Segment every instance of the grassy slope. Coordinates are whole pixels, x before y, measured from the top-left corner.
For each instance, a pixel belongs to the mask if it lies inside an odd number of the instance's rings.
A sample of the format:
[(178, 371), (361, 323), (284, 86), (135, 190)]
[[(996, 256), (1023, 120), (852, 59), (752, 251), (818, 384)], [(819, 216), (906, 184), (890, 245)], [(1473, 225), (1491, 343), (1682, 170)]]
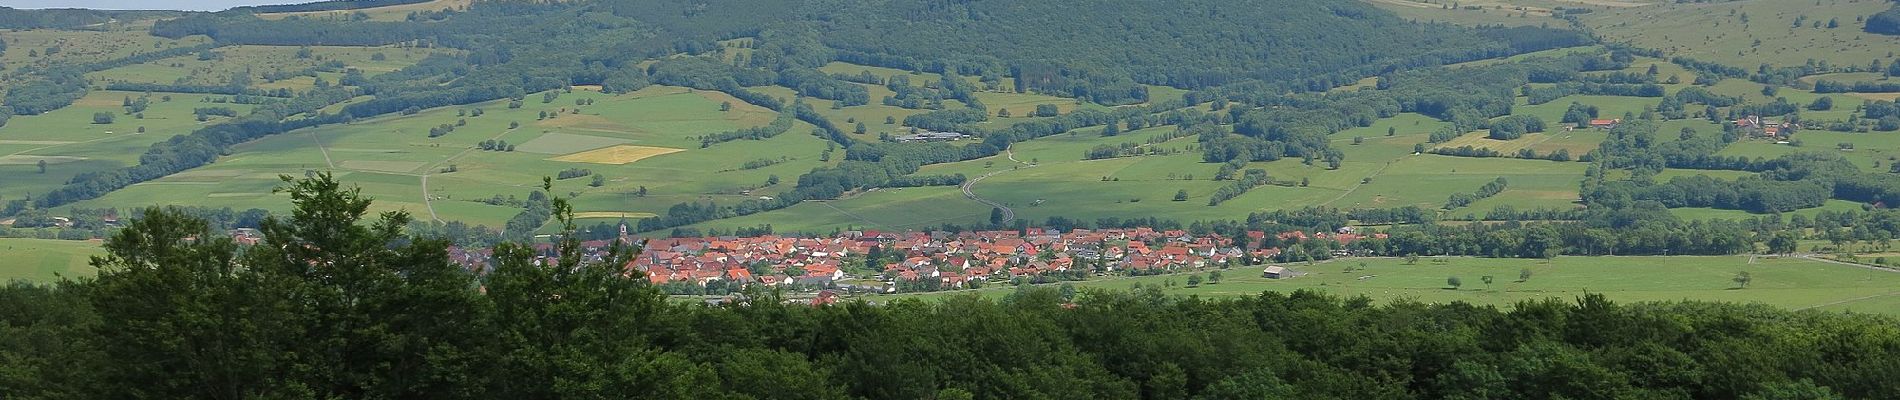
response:
[[(581, 89), (544, 105), (534, 96), (520, 109), (507, 109), (504, 101), (475, 105), (486, 112), (482, 117), (456, 117), (457, 109), (434, 109), (410, 116), (394, 116), (273, 136), (235, 147), (232, 155), (215, 164), (119, 191), (79, 206), (131, 206), (158, 203), (282, 209), (288, 203), (270, 193), (279, 174), (300, 175), (306, 170), (334, 170), (378, 200), (379, 210), (403, 209), (427, 219), (421, 186), (422, 175), (429, 175), (429, 194), (439, 219), (498, 225), (518, 211), (514, 208), (473, 202), (498, 195), (524, 198), (540, 179), (568, 168), (586, 168), (608, 177), (602, 188), (587, 187), (588, 178), (559, 181), (555, 192), (580, 194), (574, 200), (579, 212), (663, 212), (666, 207), (682, 201), (713, 200), (732, 203), (748, 197), (740, 189), (763, 184), (771, 174), (788, 180), (817, 165), (824, 141), (806, 134), (812, 128), (802, 124), (783, 135), (764, 141), (741, 140), (699, 149), (697, 135), (766, 124), (774, 113), (747, 105), (720, 93), (657, 86), (632, 94), (613, 97)], [(498, 138), (518, 146), (545, 135), (580, 135), (639, 145), (688, 149), (623, 165), (560, 162), (548, 160), (561, 154), (480, 151), (472, 148), (481, 141)], [(787, 157), (784, 163), (753, 170), (738, 170), (742, 163), (769, 155)], [(425, 137), (429, 128), (466, 118), (468, 124), (438, 139)], [(563, 113), (557, 118), (535, 121), (540, 111)], [(573, 115), (576, 99), (596, 99)], [(734, 102), (734, 112), (717, 111), (721, 101)], [(631, 193), (645, 185), (651, 196), (637, 199)], [(457, 166), (458, 172), (441, 173), (449, 165)], [(508, 130), (509, 122), (522, 122), (518, 129)]]
[(89, 256), (105, 254), (98, 242), (13, 238), (0, 238), (0, 254), (7, 254), (5, 261), (0, 261), (0, 282), (23, 280), (34, 282), (47, 282), (54, 281), (61, 277), (74, 278), (93, 275), (96, 270), (89, 265)]
[[(1602, 9), (1584, 16), (1584, 22), (1609, 40), (1629, 42), (1641, 47), (1659, 49), (1668, 53), (1750, 68), (1763, 63), (1780, 66), (1800, 65), (1810, 59), (1827, 61), (1836, 65), (1865, 65), (1876, 58), (1891, 61), (1893, 49), (1900, 45), (1900, 38), (1863, 33), (1858, 19), (1885, 10), (1891, 5), (1886, 2), (1869, 0), (1833, 0), (1805, 1), (1747, 0), (1734, 2), (1692, 3), (1659, 2), (1656, 6)], [(1791, 26), (1799, 16), (1806, 16), (1807, 24), (1798, 29)], [(1830, 18), (1840, 21), (1839, 28), (1828, 29), (1825, 25)], [(1822, 28), (1810, 27), (1814, 21), (1821, 21)], [(1748, 16), (1748, 23), (1741, 22), (1743, 13)]]
[[(154, 94), (142, 120), (126, 114), (122, 104), (126, 96), (137, 97), (142, 93), (105, 91), (92, 92), (71, 106), (36, 116), (15, 116), (0, 131), (0, 176), (6, 184), (0, 184), (0, 198), (15, 199), (34, 193), (43, 193), (58, 187), (76, 174), (108, 170), (135, 163), (151, 144), (193, 131), (202, 125), (194, 118), (193, 109), (201, 107), (227, 107), (242, 113), (248, 112), (250, 105), (205, 103), (200, 101), (213, 96), (171, 93), (172, 101), (162, 101), (163, 94)], [(103, 112), (116, 115), (112, 124), (93, 124), (93, 114)], [(38, 159), (48, 159), (48, 173), (40, 174), (36, 165)], [(139, 127), (146, 127), (146, 133), (137, 134)], [(208, 123), (215, 123), (222, 118), (214, 118)]]

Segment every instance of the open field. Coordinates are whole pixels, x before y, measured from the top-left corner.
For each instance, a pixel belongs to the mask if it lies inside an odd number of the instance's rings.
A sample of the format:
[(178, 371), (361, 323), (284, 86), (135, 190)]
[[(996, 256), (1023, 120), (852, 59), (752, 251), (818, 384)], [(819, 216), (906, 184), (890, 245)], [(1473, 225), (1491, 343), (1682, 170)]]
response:
[(1551, 18), (1551, 9), (1547, 7), (1522, 6), (1515, 2), (1489, 1), (1473, 1), (1457, 2), (1460, 6), (1467, 5), (1478, 7), (1478, 9), (1467, 9), (1460, 7), (1451, 7), (1451, 1), (1433, 0), (1367, 0), (1367, 2), (1393, 12), (1401, 17), (1422, 22), (1433, 21), (1475, 26), (1480, 25), (1499, 25), (1512, 26), (1535, 25), (1560, 23), (1562, 21)]
[(78, 241), (14, 238), (0, 238), (0, 254), (6, 255), (5, 261), (0, 261), (0, 283), (16, 280), (35, 282), (49, 282), (64, 278), (76, 278), (90, 276), (96, 272), (89, 264), (90, 256), (105, 254), (100, 242), (94, 241)]
[(433, 0), (428, 2), (352, 10), (275, 13), (257, 14), (259, 18), (275, 20), (292, 17), (309, 18), (347, 18), (359, 12), (367, 16), (370, 21), (404, 21), (410, 13), (421, 11), (461, 10), (472, 4), (474, 0)]
[(631, 163), (651, 157), (685, 151), (681, 149), (625, 145), (619, 145), (586, 151), (553, 158), (550, 160), (568, 162), (576, 162), (619, 165)]
[(924, 230), (948, 223), (962, 225), (988, 220), (990, 207), (965, 199), (957, 187), (918, 187), (914, 188), (884, 188), (831, 201), (808, 201), (782, 210), (696, 224), (690, 228), (731, 230), (735, 228), (771, 225), (775, 232), (803, 232), (829, 234), (834, 229)]
[[(1382, 302), (1405, 300), (1438, 303), (1458, 301), (1505, 307), (1520, 301), (1552, 298), (1571, 300), (1586, 293), (1598, 293), (1620, 302), (1693, 300), (1759, 303), (1792, 309), (1825, 309), (1900, 315), (1900, 272), (1878, 271), (1795, 258), (1751, 258), (1747, 256), (1722, 256), (1714, 257), (1560, 257), (1547, 263), (1542, 260), (1471, 258), (1449, 258), (1442, 264), (1423, 259), (1411, 266), (1398, 259), (1346, 259), (1322, 264), (1288, 266), (1306, 275), (1277, 280), (1261, 278), (1258, 267), (1224, 270), (1222, 283), (1191, 288), (1184, 285), (1187, 274), (1094, 280), (1074, 283), (1078, 287), (1125, 289), (1133, 285), (1154, 286), (1175, 282), (1163, 293), (1212, 297), (1256, 295), (1264, 291), (1288, 292), (1301, 289), (1314, 289), (1344, 296), (1366, 296)], [(938, 298), (972, 292), (965, 291), (913, 295), (879, 296), (874, 298)], [(1741, 290), (1731, 279), (1740, 271), (1750, 272), (1753, 283)], [(1007, 286), (973, 291), (988, 296), (1003, 296), (1014, 290)], [(1448, 289), (1448, 277), (1458, 276), (1464, 285), (1456, 290)], [(1518, 283), (1519, 272), (1525, 268), (1533, 271), (1530, 280)], [(1489, 286), (1481, 280), (1485, 276), (1495, 277)]]
[[(377, 198), (376, 211), (406, 210), (421, 219), (457, 220), (496, 227), (518, 212), (520, 207), (483, 202), (498, 197), (526, 198), (543, 178), (569, 168), (587, 168), (607, 178), (603, 187), (588, 187), (589, 178), (557, 181), (556, 194), (573, 195), (577, 210), (659, 214), (675, 203), (687, 201), (734, 202), (753, 197), (744, 193), (763, 185), (772, 174), (788, 179), (819, 165), (824, 140), (805, 134), (813, 128), (801, 123), (789, 133), (765, 140), (739, 140), (701, 149), (696, 136), (764, 124), (775, 116), (770, 110), (748, 106), (721, 93), (655, 86), (630, 94), (609, 95), (582, 89), (542, 104), (537, 94), (518, 109), (507, 109), (505, 100), (462, 107), (432, 109), (414, 115), (385, 117), (276, 135), (234, 147), (232, 154), (209, 166), (133, 186), (76, 206), (84, 207), (189, 204), (217, 207), (287, 209), (288, 201), (270, 192), (280, 175), (302, 176), (307, 171), (336, 171), (344, 182), (362, 187), (365, 194)], [(688, 150), (640, 154), (651, 157), (619, 164), (571, 162), (549, 157), (626, 144), (644, 149), (663, 148)], [(787, 161), (748, 171), (738, 167), (764, 154), (784, 155)], [(518, 145), (515, 152), (480, 150), (475, 146), (491, 139)], [(443, 137), (427, 138), (429, 128), (463, 123)], [(721, 101), (733, 101), (733, 111), (718, 111)], [(482, 116), (458, 115), (477, 107), (485, 111)], [(642, 187), (649, 189), (648, 198), (632, 195)], [(593, 101), (589, 106), (574, 106), (581, 98)], [(559, 115), (537, 121), (542, 112)]]
[[(45, 29), (23, 30), (0, 30), (0, 38), (6, 41), (7, 51), (0, 55), (0, 65), (9, 71), (17, 70), (23, 67), (96, 62), (126, 57), (131, 55), (177, 47), (187, 47), (210, 42), (209, 37), (193, 36), (174, 40), (150, 35), (147, 30), (148, 24), (141, 28), (127, 27), (123, 29), (91, 30), (59, 30)], [(58, 49), (48, 54), (49, 47)]]
[(1559, 128), (1541, 133), (1531, 133), (1514, 140), (1495, 140), (1488, 137), (1489, 133), (1484, 131), (1470, 133), (1450, 141), (1439, 144), (1434, 148), (1457, 148), (1465, 146), (1495, 150), (1507, 155), (1513, 155), (1523, 149), (1531, 149), (1539, 155), (1546, 155), (1561, 149), (1575, 157), (1596, 149), (1605, 137), (1605, 131), (1588, 129), (1576, 130), (1567, 130)]
[[(1875, 59), (1890, 59), (1892, 49), (1900, 45), (1900, 37), (1862, 33), (1860, 19), (1885, 10), (1891, 5), (1887, 2), (1866, 0), (1823, 0), (1818, 2), (1797, 1), (1665, 2), (1643, 7), (1598, 7), (1595, 12), (1582, 15), (1582, 20), (1596, 32), (1613, 41), (1626, 41), (1640, 47), (1659, 49), (1672, 56), (1683, 56), (1749, 68), (1764, 63), (1777, 66), (1799, 65), (1810, 60), (1820, 60), (1839, 65), (1865, 65)], [(1827, 28), (1829, 20), (1837, 21), (1839, 27)], [(1804, 22), (1800, 28), (1793, 26), (1798, 18)]]
[[(195, 54), (136, 64), (88, 74), (99, 83), (120, 82), (167, 84), (222, 85), (230, 82), (233, 76), (247, 76), (253, 86), (266, 89), (287, 88), (301, 90), (310, 88), (315, 82), (315, 78), (304, 76), (277, 81), (268, 80), (266, 73), (292, 74), (334, 62), (341, 62), (345, 67), (361, 70), (365, 76), (374, 76), (414, 64), (435, 51), (454, 55), (455, 50), (396, 47), (364, 47), (310, 46), (310, 57), (299, 57), (298, 53), (306, 47), (290, 46), (222, 46), (211, 51), (217, 57), (208, 59)], [(335, 85), (343, 76), (342, 69), (331, 72), (319, 72), (315, 74)]]
[[(0, 130), (0, 182), (0, 198), (17, 199), (32, 193), (43, 193), (64, 184), (71, 177), (84, 173), (108, 170), (135, 163), (151, 144), (193, 131), (208, 123), (218, 123), (226, 118), (216, 117), (201, 123), (195, 119), (193, 109), (201, 107), (226, 107), (243, 115), (254, 106), (239, 104), (212, 104), (203, 101), (216, 96), (189, 94), (152, 94), (149, 108), (142, 113), (144, 118), (126, 114), (122, 103), (127, 98), (140, 98), (142, 93), (94, 90), (71, 106), (34, 116), (14, 116)], [(96, 112), (115, 115), (111, 124), (97, 124), (93, 119)], [(45, 173), (40, 173), (36, 163), (42, 159), (48, 160), (49, 166)]]

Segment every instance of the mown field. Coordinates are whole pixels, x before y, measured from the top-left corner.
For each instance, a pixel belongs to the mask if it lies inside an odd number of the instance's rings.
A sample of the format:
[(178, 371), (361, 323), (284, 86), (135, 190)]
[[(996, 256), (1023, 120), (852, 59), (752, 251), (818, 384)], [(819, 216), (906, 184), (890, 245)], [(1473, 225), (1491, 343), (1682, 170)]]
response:
[(78, 241), (14, 238), (0, 238), (0, 254), (6, 255), (0, 262), (0, 283), (21, 280), (41, 283), (55, 281), (61, 278), (76, 278), (94, 275), (95, 269), (88, 264), (91, 256), (105, 254), (98, 241)]
[[(1263, 279), (1259, 267), (1225, 269), (1221, 283), (1187, 287), (1185, 274), (1124, 278), (1105, 278), (1072, 283), (1079, 288), (1125, 289), (1136, 285), (1162, 287), (1162, 293), (1210, 297), (1251, 296), (1265, 291), (1288, 292), (1307, 288), (1345, 296), (1365, 296), (1381, 302), (1406, 300), (1433, 303), (1461, 302), (1506, 307), (1520, 301), (1552, 298), (1571, 300), (1585, 293), (1599, 293), (1619, 302), (1694, 300), (1768, 304), (1783, 308), (1846, 311), (1900, 315), (1900, 273), (1888, 270), (1874, 270), (1796, 258), (1773, 258), (1744, 256), (1678, 257), (1561, 257), (1551, 260), (1468, 258), (1421, 259), (1415, 264), (1389, 258), (1335, 260), (1327, 263), (1287, 265), (1303, 275), (1285, 279)], [(1014, 288), (993, 286), (982, 290), (870, 297), (874, 299), (907, 298), (938, 298), (976, 293), (986, 296), (1006, 296)], [(1743, 289), (1733, 280), (1738, 272), (1748, 272), (1752, 281)], [(1446, 283), (1450, 277), (1458, 277), (1463, 285), (1455, 289)], [(1531, 279), (1519, 282), (1520, 271), (1530, 269)], [(1485, 275), (1494, 278), (1490, 285), (1483, 282)]]

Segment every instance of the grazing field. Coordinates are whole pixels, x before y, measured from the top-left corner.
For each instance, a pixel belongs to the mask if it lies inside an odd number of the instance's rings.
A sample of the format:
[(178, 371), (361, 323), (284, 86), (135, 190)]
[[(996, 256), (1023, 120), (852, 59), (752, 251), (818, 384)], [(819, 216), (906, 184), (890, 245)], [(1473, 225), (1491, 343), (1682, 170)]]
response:
[[(38, 115), (12, 117), (0, 130), (0, 183), (0, 199), (18, 199), (33, 193), (43, 193), (64, 184), (70, 178), (83, 173), (103, 171), (135, 163), (151, 144), (193, 131), (205, 124), (221, 122), (225, 117), (211, 117), (205, 122), (198, 122), (192, 110), (202, 107), (224, 107), (239, 113), (247, 113), (253, 106), (249, 105), (205, 102), (217, 96), (187, 94), (154, 94), (149, 97), (150, 106), (140, 114), (128, 114), (123, 100), (144, 97), (143, 93), (95, 90), (68, 107)], [(99, 124), (94, 119), (97, 112), (113, 115), (111, 123)], [(48, 160), (48, 167), (43, 174), (37, 165), (38, 160)]]
[(459, 10), (465, 9), (475, 0), (433, 0), (420, 3), (368, 8), (352, 10), (271, 13), (257, 14), (258, 18), (274, 20), (293, 17), (323, 19), (327, 18), (334, 19), (350, 18), (354, 14), (361, 13), (366, 16), (372, 21), (404, 21), (410, 13), (426, 11)]
[(4, 261), (0, 261), (0, 283), (18, 280), (43, 283), (55, 281), (61, 278), (78, 278), (94, 275), (95, 269), (89, 265), (90, 257), (105, 254), (99, 241), (78, 241), (14, 238), (0, 238), (0, 253), (5, 255)]
[[(520, 211), (519, 204), (495, 199), (525, 199), (543, 178), (571, 168), (585, 168), (604, 177), (603, 186), (591, 187), (589, 178), (558, 180), (555, 193), (572, 196), (578, 210), (660, 214), (675, 203), (690, 201), (734, 202), (753, 197), (744, 193), (763, 187), (771, 175), (790, 178), (819, 165), (825, 141), (808, 134), (813, 127), (800, 123), (786, 134), (764, 140), (739, 140), (701, 149), (696, 136), (769, 123), (774, 112), (740, 103), (721, 93), (670, 87), (652, 87), (629, 94), (612, 95), (581, 89), (544, 103), (540, 94), (529, 96), (521, 108), (509, 109), (506, 100), (459, 107), (431, 109), (412, 115), (397, 115), (280, 134), (234, 147), (232, 153), (212, 165), (133, 186), (75, 206), (82, 207), (135, 207), (156, 204), (190, 204), (202, 206), (286, 210), (289, 204), (271, 193), (281, 175), (302, 176), (308, 171), (335, 171), (345, 183), (362, 187), (365, 194), (377, 198), (376, 211), (406, 210), (419, 218), (498, 226)], [(780, 162), (757, 169), (740, 169), (742, 163), (768, 155), (786, 157)], [(482, 150), (480, 143), (499, 140), (515, 147), (515, 151)], [(433, 139), (427, 133), (446, 124), (456, 128)], [(718, 111), (721, 101), (733, 101), (731, 111)], [(632, 159), (671, 152), (665, 157)], [(644, 186), (648, 196), (635, 195)], [(586, 153), (604, 147), (611, 150)]]
[(0, 40), (5, 40), (7, 49), (0, 57), (0, 65), (11, 71), (30, 66), (41, 67), (57, 64), (72, 64), (97, 62), (121, 58), (144, 52), (149, 52), (178, 47), (187, 47), (210, 42), (209, 38), (201, 36), (191, 36), (176, 40), (152, 36), (147, 31), (148, 23), (141, 27), (126, 26), (119, 29), (87, 30), (60, 30), (44, 29), (22, 30), (0, 30)]
[(1514, 155), (1522, 149), (1530, 149), (1540, 155), (1546, 155), (1561, 149), (1575, 157), (1596, 149), (1605, 137), (1604, 131), (1587, 129), (1579, 130), (1566, 130), (1562, 128), (1542, 133), (1525, 134), (1518, 139), (1506, 140), (1489, 139), (1488, 132), (1483, 131), (1467, 134), (1453, 140), (1439, 144), (1433, 148), (1459, 148), (1465, 146), (1494, 150), (1509, 156)]
[[(1755, 65), (1796, 66), (1811, 60), (1825, 61), (1837, 65), (1865, 65), (1876, 59), (1891, 59), (1891, 50), (1900, 45), (1900, 37), (1863, 33), (1861, 19), (1890, 8), (1890, 2), (1863, 0), (1822, 0), (1817, 2), (1803, 1), (1663, 2), (1641, 7), (1594, 7), (1597, 11), (1581, 16), (1585, 24), (1610, 41), (1627, 42), (1639, 47), (1658, 49), (1671, 56), (1683, 56), (1753, 69)], [(1836, 21), (1835, 27), (1828, 28), (1829, 21)], [(1793, 26), (1798, 19), (1802, 22), (1800, 27)]]
[(828, 234), (837, 229), (925, 230), (947, 223), (963, 225), (987, 220), (990, 208), (964, 198), (958, 188), (951, 187), (879, 188), (878, 189), (836, 200), (804, 202), (782, 210), (696, 224), (688, 228), (725, 230), (771, 225), (775, 232), (800, 232)]
[[(1726, 210), (1701, 207), (1670, 208), (1670, 213), (1684, 220), (1698, 220), (1719, 219), (1740, 220), (1750, 218), (1763, 218), (1772, 216), (1774, 214), (1759, 214), (1741, 210)], [(1828, 200), (1821, 206), (1784, 213), (1783, 218), (1799, 215), (1813, 217), (1816, 212), (1824, 210), (1837, 212), (1844, 211), (1863, 211), (1863, 203), (1841, 200)]]
[[(1506, 308), (1519, 301), (1553, 298), (1569, 300), (1587, 293), (1599, 293), (1620, 302), (1699, 300), (1766, 304), (1791, 309), (1825, 309), (1900, 315), (1900, 273), (1887, 270), (1877, 271), (1804, 259), (1741, 256), (1679, 257), (1560, 257), (1550, 261), (1517, 259), (1447, 258), (1442, 263), (1423, 258), (1411, 266), (1396, 258), (1346, 259), (1319, 264), (1286, 266), (1304, 275), (1286, 279), (1262, 279), (1257, 267), (1226, 269), (1220, 284), (1185, 287), (1186, 274), (1096, 280), (1073, 283), (1079, 287), (1125, 289), (1133, 285), (1160, 286), (1173, 282), (1163, 293), (1215, 297), (1256, 295), (1264, 291), (1288, 292), (1301, 289), (1314, 289), (1345, 296), (1366, 296), (1381, 302), (1404, 300), (1438, 303), (1459, 301)], [(969, 291), (912, 295), (880, 296), (875, 298), (935, 298), (960, 295)], [(975, 291), (986, 296), (1002, 296), (1014, 291), (1009, 286)], [(1747, 288), (1739, 288), (1732, 278), (1745, 270), (1753, 278)], [(1458, 277), (1463, 285), (1453, 290), (1447, 283), (1449, 277)], [(1530, 269), (1531, 279), (1519, 282), (1519, 273)], [(1483, 283), (1484, 276), (1494, 277), (1491, 284)]]
[[(98, 83), (124, 82), (165, 84), (218, 85), (231, 83), (234, 76), (245, 76), (252, 86), (266, 89), (287, 88), (302, 90), (314, 86), (315, 78), (307, 75), (273, 82), (267, 74), (293, 74), (333, 63), (341, 63), (345, 68), (324, 68), (315, 75), (335, 85), (341, 78), (345, 69), (359, 69), (368, 77), (390, 72), (415, 63), (432, 53), (456, 54), (455, 50), (402, 47), (278, 46), (262, 46), (247, 45), (221, 47), (205, 53), (169, 58), (87, 74)], [(307, 56), (299, 55), (307, 49)]]
[(529, 141), (518, 145), (517, 150), (523, 152), (542, 154), (558, 155), (582, 152), (614, 146), (621, 145), (629, 141), (627, 139), (577, 134), (559, 133), (546, 133)]
[[(1455, 2), (1461, 7), (1452, 7), (1452, 1), (1442, 0), (1368, 0), (1367, 2), (1393, 12), (1403, 18), (1424, 22), (1446, 22), (1463, 25), (1478, 26), (1500, 25), (1511, 26), (1537, 25), (1562, 22), (1551, 17), (1551, 9), (1547, 7), (1520, 6), (1521, 1), (1467, 1)], [(1466, 9), (1461, 6), (1471, 6), (1477, 9)]]

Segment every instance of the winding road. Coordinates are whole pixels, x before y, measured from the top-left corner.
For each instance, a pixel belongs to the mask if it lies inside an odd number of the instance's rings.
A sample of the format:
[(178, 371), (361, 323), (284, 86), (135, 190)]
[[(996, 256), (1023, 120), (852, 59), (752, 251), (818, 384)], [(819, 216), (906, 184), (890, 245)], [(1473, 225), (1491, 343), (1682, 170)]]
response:
[[(1013, 209), (1001, 203), (979, 197), (972, 191), (975, 184), (987, 178), (1017, 169), (1011, 169), (994, 171), (969, 180), (963, 183), (960, 188), (964, 196), (969, 199), (1001, 210), (1003, 217), (999, 223), (1006, 225), (1011, 223), (1017, 218)], [(1013, 162), (1021, 164), (1028, 168), (1032, 168), (1037, 165), (1015, 159), (1011, 148), (1005, 148), (1006, 158)]]

